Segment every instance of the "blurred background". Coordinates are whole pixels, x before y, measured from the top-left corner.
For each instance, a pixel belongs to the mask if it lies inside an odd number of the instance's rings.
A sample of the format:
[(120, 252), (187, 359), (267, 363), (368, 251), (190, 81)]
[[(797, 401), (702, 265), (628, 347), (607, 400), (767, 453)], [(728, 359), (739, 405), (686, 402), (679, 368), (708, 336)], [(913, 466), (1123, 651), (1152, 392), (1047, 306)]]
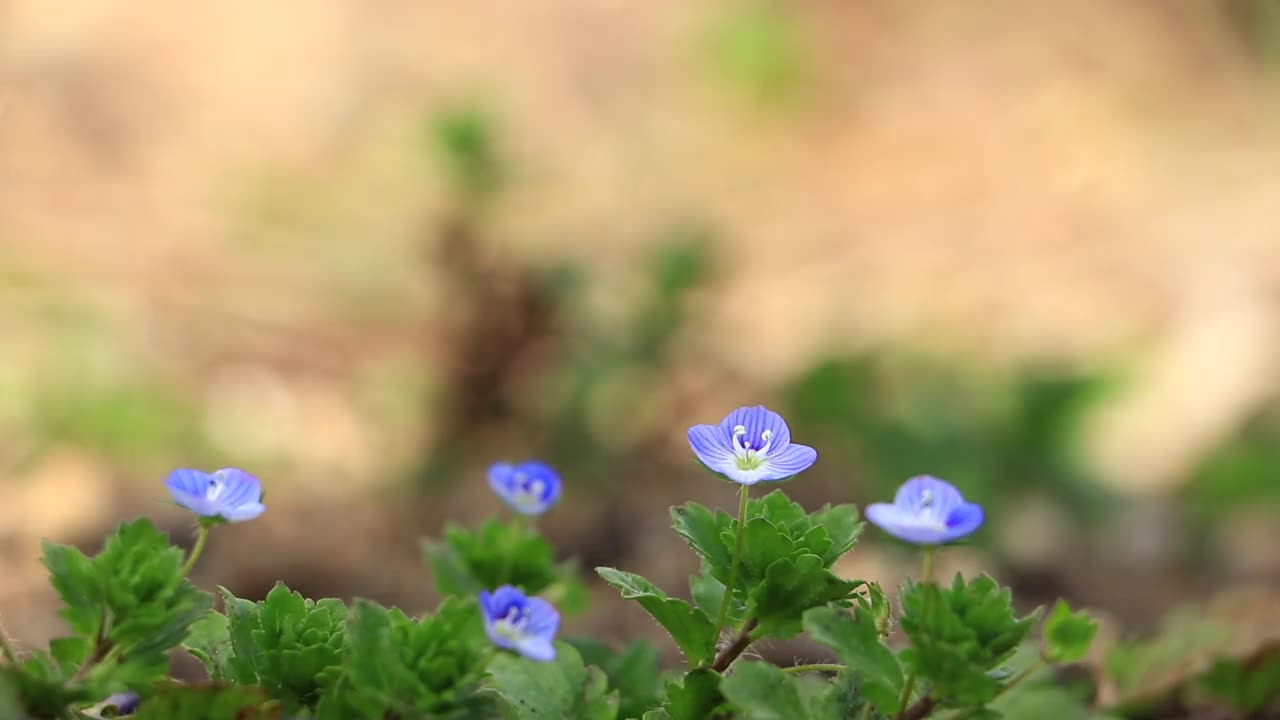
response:
[[(944, 571), (993, 572), (1028, 607), (1062, 596), (1102, 612), (1115, 636), (1151, 631), (1186, 602), (1222, 605), (1243, 637), (1280, 628), (1280, 373), (1280, 6), (1268, 0), (1033, 3), (783, 0), (485, 2), (5, 0), (0, 18), (0, 613), (19, 642), (39, 643), (60, 630), (38, 555), (41, 537), (93, 549), (118, 520), (145, 514), (190, 543), (189, 518), (168, 502), (160, 481), (174, 467), (242, 466), (264, 479), (270, 513), (216, 534), (195, 580), (257, 598), (278, 579), (309, 595), (366, 596), (419, 612), (435, 603), (418, 540), (504, 510), (483, 482), (490, 461), (544, 457), (563, 471), (567, 494), (541, 525), (564, 557), (636, 571), (679, 593), (695, 563), (668, 526), (667, 507), (690, 500), (731, 509), (735, 491), (695, 465), (684, 429), (758, 402), (780, 411), (821, 460), (786, 490), (804, 506), (888, 499), (902, 479), (925, 472), (947, 478), (988, 508), (988, 524), (972, 545), (942, 555)], [(612, 639), (658, 632), (645, 613), (592, 582), (594, 604), (567, 627)], [(914, 556), (872, 530), (841, 570), (892, 585), (916, 568)]]

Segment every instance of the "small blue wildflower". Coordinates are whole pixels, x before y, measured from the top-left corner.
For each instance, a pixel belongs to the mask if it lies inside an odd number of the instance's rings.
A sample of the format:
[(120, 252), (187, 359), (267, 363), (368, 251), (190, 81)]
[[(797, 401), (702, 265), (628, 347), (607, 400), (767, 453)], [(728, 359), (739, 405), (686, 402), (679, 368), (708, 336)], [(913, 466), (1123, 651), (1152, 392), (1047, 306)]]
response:
[(917, 476), (906, 481), (897, 492), (893, 504), (875, 503), (866, 507), (865, 514), (868, 520), (899, 539), (921, 545), (935, 545), (951, 542), (975, 532), (985, 520), (982, 506), (966, 502), (958, 490), (947, 482), (931, 476)]
[(764, 481), (774, 481), (789, 478), (808, 468), (816, 461), (817, 453), (812, 447), (791, 443), (789, 428), (781, 416), (761, 406), (738, 408), (723, 419), (719, 425), (695, 425), (688, 430), (689, 443), (700, 461), (709, 468), (742, 485), (751, 485)]
[(560, 620), (560, 615), (551, 604), (540, 598), (526, 596), (521, 590), (509, 585), (504, 585), (493, 592), (481, 591), (479, 597), (486, 633), (497, 646), (513, 650), (530, 659), (543, 662), (553, 660), (556, 654), (553, 642)]
[(551, 466), (541, 462), (530, 460), (514, 465), (507, 463), (498, 463), (489, 468), (488, 481), (495, 493), (515, 511), (528, 516), (541, 515), (553, 506), (560, 497), (562, 485), (559, 475)]
[(262, 492), (259, 479), (245, 472), (231, 467), (207, 473), (191, 469), (179, 469), (172, 472), (165, 482), (175, 502), (206, 519), (239, 522), (249, 520), (263, 513), (266, 508), (261, 502)]
[(126, 692), (111, 695), (103, 702), (103, 706), (100, 712), (104, 712), (109, 708), (114, 709), (114, 716), (129, 716), (134, 714), (141, 702), (140, 694), (133, 692)]

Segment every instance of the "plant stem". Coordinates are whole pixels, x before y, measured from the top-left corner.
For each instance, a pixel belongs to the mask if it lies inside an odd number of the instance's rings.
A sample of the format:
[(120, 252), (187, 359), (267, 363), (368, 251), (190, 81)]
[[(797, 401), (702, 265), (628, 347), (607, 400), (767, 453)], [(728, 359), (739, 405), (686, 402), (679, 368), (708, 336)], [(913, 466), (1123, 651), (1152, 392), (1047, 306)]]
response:
[(783, 673), (829, 672), (837, 672), (847, 670), (846, 665), (826, 663), (817, 663), (811, 664), (800, 665), (782, 668)]
[(181, 576), (186, 577), (190, 573), (196, 562), (203, 552), (209, 535), (209, 527), (202, 523), (199, 527), (197, 538), (194, 546), (190, 554), (181, 571)]
[[(907, 706), (914, 688), (916, 677), (914, 672), (910, 672), (907, 677), (899, 704), (900, 710), (896, 720), (908, 720), (910, 710)], [(925, 546), (922, 551), (922, 574), (923, 582), (928, 583), (932, 580), (935, 550), (935, 546)], [(928, 594), (925, 594), (925, 602), (927, 603)]]
[(711, 669), (723, 673), (752, 642), (751, 634), (758, 624), (758, 620), (752, 618), (746, 622), (740, 632), (730, 644), (721, 650), (714, 660)]
[(737, 580), (739, 560), (741, 556), (749, 493), (749, 485), (742, 485), (739, 492), (739, 513), (736, 542), (730, 570), (730, 579), (725, 588), (718, 614), (714, 639), (718, 641), (720, 635), (724, 628), (732, 600), (732, 596)]
[(899, 715), (900, 720), (921, 720), (926, 717), (935, 709), (938, 701), (927, 695), (906, 709)]

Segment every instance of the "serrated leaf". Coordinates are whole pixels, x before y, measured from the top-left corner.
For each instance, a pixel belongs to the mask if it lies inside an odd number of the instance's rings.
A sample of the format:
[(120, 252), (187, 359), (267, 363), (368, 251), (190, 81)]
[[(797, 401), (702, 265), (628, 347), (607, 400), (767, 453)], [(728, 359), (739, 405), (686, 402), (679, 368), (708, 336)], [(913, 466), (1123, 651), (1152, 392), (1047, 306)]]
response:
[(423, 549), (437, 587), (442, 595), (470, 596), (508, 584), (519, 587), (529, 594), (540, 593), (561, 577), (563, 571), (556, 565), (550, 544), (535, 531), (517, 520), (506, 524), (491, 518), (478, 528), (470, 529), (450, 524), (446, 527), (442, 541), (424, 541)]
[(825, 506), (810, 516), (813, 522), (823, 528), (831, 542), (831, 546), (822, 555), (824, 565), (831, 567), (835, 561), (852, 549), (864, 528), (866, 523), (860, 522), (857, 508), (849, 503), (835, 506)]
[(589, 638), (566, 638), (580, 653), (585, 664), (600, 667), (608, 677), (610, 689), (617, 690), (619, 697), (619, 718), (638, 718), (647, 710), (659, 704), (663, 686), (661, 678), (658, 650), (647, 641), (634, 641), (615, 652), (603, 643)]
[[(726, 586), (711, 574), (708, 566), (704, 560), (702, 573), (690, 577), (690, 589), (695, 606), (703, 611), (709, 617), (717, 617)], [(745, 594), (741, 592), (736, 592), (725, 619), (732, 624), (742, 624), (745, 607), (739, 598), (744, 598)]]
[(612, 720), (617, 716), (617, 694), (607, 692), (607, 679), (598, 668), (587, 668), (576, 649), (564, 642), (556, 642), (556, 660), (545, 663), (534, 662), (511, 654), (503, 654), (495, 657), (488, 668), (498, 693), (521, 720)]
[(347, 648), (339, 671), (314, 713), (319, 720), (379, 720), (389, 715), (404, 717), (491, 718), (493, 700), (480, 693), (480, 682), (484, 672), (483, 662), (492, 647), (485, 634), (475, 599), (449, 598), (433, 613), (414, 621), (395, 609), (388, 609), (368, 600), (356, 600), (346, 626)]
[(1084, 612), (1073, 613), (1065, 600), (1059, 600), (1045, 621), (1043, 631), (1045, 657), (1052, 662), (1062, 663), (1073, 662), (1084, 657), (1098, 629), (1098, 625)]
[[(687, 673), (678, 681), (672, 681), (667, 685), (666, 701), (662, 709), (663, 717), (669, 720), (709, 720), (725, 716), (724, 706), (725, 701), (720, 691), (721, 676), (711, 669), (696, 669)], [(649, 720), (648, 713), (645, 720)]]
[(802, 555), (794, 560), (787, 558), (778, 559), (770, 565), (762, 582), (750, 590), (747, 614), (759, 620), (759, 633), (786, 636), (799, 632), (803, 614), (807, 609), (848, 599), (860, 583), (839, 578), (824, 567), (821, 558), (815, 555)]
[(670, 597), (646, 579), (641, 576), (607, 567), (599, 567), (595, 570), (608, 583), (621, 591), (623, 598), (637, 601), (658, 623), (664, 627), (684, 653), (690, 665), (699, 665), (713, 658), (715, 651), (716, 629), (711, 619), (701, 610), (691, 606), (686, 601)]
[(742, 716), (750, 720), (809, 720), (811, 716), (792, 678), (775, 666), (766, 663), (752, 661), (738, 664), (732, 673), (721, 684), (721, 691)]
[(43, 563), (49, 571), (51, 583), (65, 604), (59, 614), (68, 624), (74, 633), (83, 637), (92, 638), (97, 634), (105, 612), (101, 583), (91, 560), (74, 547), (54, 544), (45, 540), (44, 545)]
[[(750, 587), (763, 582), (770, 566), (779, 559), (792, 557), (796, 551), (796, 545), (780, 529), (767, 519), (760, 517), (748, 521), (743, 534), (742, 549), (738, 578), (738, 587)], [(733, 543), (734, 537), (731, 531), (725, 531), (726, 540)]]
[(999, 690), (999, 683), (987, 673), (1012, 655), (1035, 621), (1035, 614), (1020, 618), (1015, 617), (1008, 589), (1001, 589), (990, 577), (981, 576), (967, 583), (958, 574), (950, 589), (944, 590), (932, 583), (908, 584), (902, 596), (903, 613), (900, 624), (913, 645), (900, 655), (907, 668), (933, 683), (937, 696), (958, 706), (982, 706), (993, 698)]
[(804, 615), (804, 628), (816, 641), (833, 649), (842, 662), (857, 675), (861, 692), (872, 702), (882, 714), (897, 712), (904, 681), (902, 670), (895, 655), (882, 641), (872, 612), (865, 607), (857, 606), (853, 616), (830, 607), (820, 607), (809, 610)]
[(721, 537), (721, 532), (729, 527), (731, 520), (725, 513), (712, 514), (705, 506), (692, 502), (671, 509), (672, 525), (675, 532), (685, 539), (693, 550), (706, 560), (713, 576), (727, 584), (732, 562), (732, 545), (726, 546)]
[(193, 623), (182, 645), (186, 651), (202, 663), (211, 681), (220, 682), (230, 679), (229, 664), (233, 653), (227, 617), (211, 609), (199, 620)]

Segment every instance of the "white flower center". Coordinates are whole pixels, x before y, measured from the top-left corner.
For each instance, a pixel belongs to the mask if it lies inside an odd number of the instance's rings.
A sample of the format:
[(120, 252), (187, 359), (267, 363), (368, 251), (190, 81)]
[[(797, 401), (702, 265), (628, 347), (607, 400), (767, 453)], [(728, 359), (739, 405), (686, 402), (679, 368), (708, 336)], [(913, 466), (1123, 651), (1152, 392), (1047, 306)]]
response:
[(525, 637), (525, 628), (528, 622), (528, 614), (520, 608), (512, 606), (505, 616), (495, 621), (493, 627), (496, 634), (513, 641), (519, 641)]
[(759, 447), (752, 448), (750, 439), (746, 439), (747, 431), (745, 426), (739, 425), (733, 429), (733, 436), (735, 464), (739, 470), (748, 471), (758, 469), (767, 461), (774, 434), (772, 430), (766, 429), (761, 433)]

